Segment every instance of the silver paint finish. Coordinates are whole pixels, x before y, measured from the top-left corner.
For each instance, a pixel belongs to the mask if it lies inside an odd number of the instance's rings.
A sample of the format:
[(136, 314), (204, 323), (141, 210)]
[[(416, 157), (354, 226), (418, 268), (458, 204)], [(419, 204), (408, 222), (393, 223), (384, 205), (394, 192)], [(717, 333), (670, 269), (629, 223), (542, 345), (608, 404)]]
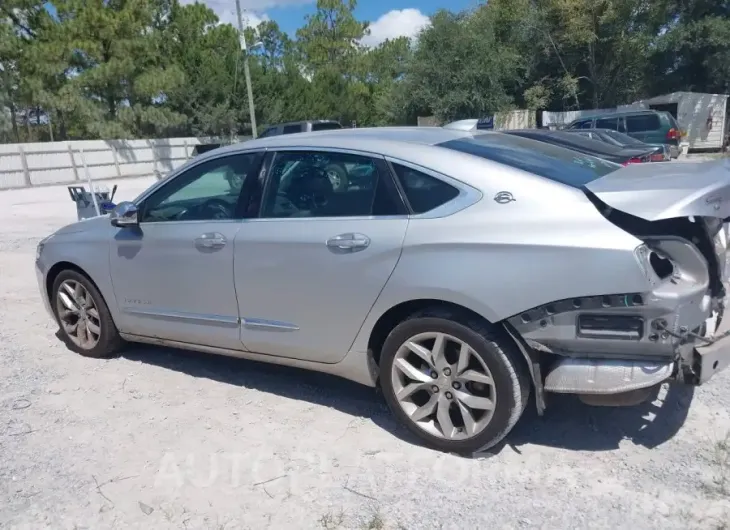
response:
[[(380, 317), (397, 304), (424, 299), (444, 301), (463, 306), (495, 323), (556, 300), (614, 293), (646, 293), (655, 288), (634, 252), (643, 242), (605, 220), (582, 191), (494, 162), (434, 145), (473, 134), (436, 128), (349, 129), (264, 138), (216, 150), (196, 157), (139, 196), (135, 204), (202, 162), (232, 154), (268, 150), (321, 149), (383, 157), (427, 172), (460, 188), (458, 198), (425, 214), (385, 218), (253, 219), (238, 221), (143, 223), (138, 227), (115, 228), (106, 216), (85, 220), (60, 229), (40, 248), (36, 266), (45, 305), (48, 301), (46, 281), (50, 268), (62, 261), (83, 269), (95, 283), (109, 306), (113, 319), (125, 338), (305, 367), (372, 384), (374, 372), (367, 353), (369, 336)], [(702, 166), (687, 163), (659, 170), (662, 164), (634, 165), (591, 183), (591, 189), (607, 203), (650, 219), (669, 214), (724, 216), (730, 185), (723, 162)], [(333, 252), (327, 241), (345, 234), (355, 234), (369, 245), (356, 251)], [(638, 171), (665, 171), (665, 182)], [(491, 199), (507, 192), (514, 199), (501, 204)]]
[(687, 163), (678, 164), (666, 162), (647, 164), (633, 164), (617, 172), (605, 176), (588, 184), (587, 188), (611, 207), (650, 221), (679, 217), (698, 216), (725, 218), (730, 217), (730, 159), (725, 158), (716, 161)]

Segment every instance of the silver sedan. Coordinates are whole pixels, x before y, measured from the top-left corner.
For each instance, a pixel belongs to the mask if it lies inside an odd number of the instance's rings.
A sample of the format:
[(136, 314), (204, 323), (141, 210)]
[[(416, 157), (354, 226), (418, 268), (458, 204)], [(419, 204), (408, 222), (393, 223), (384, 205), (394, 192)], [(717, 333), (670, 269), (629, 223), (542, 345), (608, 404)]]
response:
[(335, 374), (366, 385), (379, 386), (395, 416), (429, 446), (449, 452), (469, 453), (493, 446), (509, 433), (530, 401), (542, 412), (549, 392), (571, 393), (605, 404), (626, 404), (667, 380), (700, 385), (729, 363), (721, 329), (725, 292), (726, 218), (730, 217), (730, 163), (637, 165), (626, 168), (577, 152), (515, 136), (433, 128), (376, 128), (287, 135), (257, 140), (211, 151), (195, 158), (131, 202), (119, 204), (112, 214), (68, 225), (40, 242), (35, 266), (41, 293), (70, 350), (91, 357), (109, 357), (130, 342), (164, 345), (288, 365)]

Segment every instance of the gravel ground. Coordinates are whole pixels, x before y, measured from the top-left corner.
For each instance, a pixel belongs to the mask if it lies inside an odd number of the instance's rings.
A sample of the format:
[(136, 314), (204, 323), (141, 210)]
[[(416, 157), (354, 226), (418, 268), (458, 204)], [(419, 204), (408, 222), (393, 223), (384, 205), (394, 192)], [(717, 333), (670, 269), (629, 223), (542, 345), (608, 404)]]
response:
[[(117, 359), (94, 361), (70, 353), (55, 336), (56, 328), (43, 309), (35, 282), (33, 262), (37, 240), (76, 217), (74, 207), (64, 187), (56, 187), (0, 193), (0, 528), (107, 528), (176, 529), (305, 528), (556, 528), (727, 528), (730, 524), (730, 457), (721, 442), (730, 430), (730, 371), (699, 389), (676, 386), (662, 389), (653, 402), (631, 409), (590, 408), (571, 398), (554, 397), (545, 418), (538, 418), (531, 407), (503, 446), (484, 458), (466, 459), (419, 448), (394, 422), (374, 390), (328, 376), (257, 363), (151, 347), (132, 347)], [(120, 181), (120, 198), (132, 198), (152, 181)]]

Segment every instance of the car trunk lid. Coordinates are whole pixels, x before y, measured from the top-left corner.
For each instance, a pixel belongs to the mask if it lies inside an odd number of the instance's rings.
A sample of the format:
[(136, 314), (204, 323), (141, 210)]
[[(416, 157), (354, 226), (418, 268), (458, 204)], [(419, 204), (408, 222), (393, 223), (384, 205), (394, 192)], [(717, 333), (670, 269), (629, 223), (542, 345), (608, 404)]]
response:
[(648, 221), (686, 217), (712, 217), (727, 220), (730, 216), (730, 158), (711, 162), (683, 163), (672, 162), (647, 164), (632, 164), (588, 183), (585, 187), (602, 202), (612, 208)]

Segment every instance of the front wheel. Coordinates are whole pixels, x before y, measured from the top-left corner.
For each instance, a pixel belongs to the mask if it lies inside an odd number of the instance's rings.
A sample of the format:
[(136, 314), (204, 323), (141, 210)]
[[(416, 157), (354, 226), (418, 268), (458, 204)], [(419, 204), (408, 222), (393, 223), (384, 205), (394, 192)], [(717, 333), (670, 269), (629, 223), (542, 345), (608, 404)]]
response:
[(53, 283), (52, 304), (61, 332), (61, 338), (69, 349), (84, 356), (101, 358), (113, 356), (123, 344), (104, 299), (94, 284), (85, 276), (75, 270), (65, 270), (58, 275)]
[(523, 412), (529, 393), (529, 379), (524, 361), (513, 343), (481, 322), (470, 322), (448, 313), (441, 315), (417, 315), (396, 326), (386, 340), (382, 350), (380, 378), (385, 398), (393, 414), (426, 444), (441, 451), (468, 454), (487, 449), (495, 445), (509, 433)]

